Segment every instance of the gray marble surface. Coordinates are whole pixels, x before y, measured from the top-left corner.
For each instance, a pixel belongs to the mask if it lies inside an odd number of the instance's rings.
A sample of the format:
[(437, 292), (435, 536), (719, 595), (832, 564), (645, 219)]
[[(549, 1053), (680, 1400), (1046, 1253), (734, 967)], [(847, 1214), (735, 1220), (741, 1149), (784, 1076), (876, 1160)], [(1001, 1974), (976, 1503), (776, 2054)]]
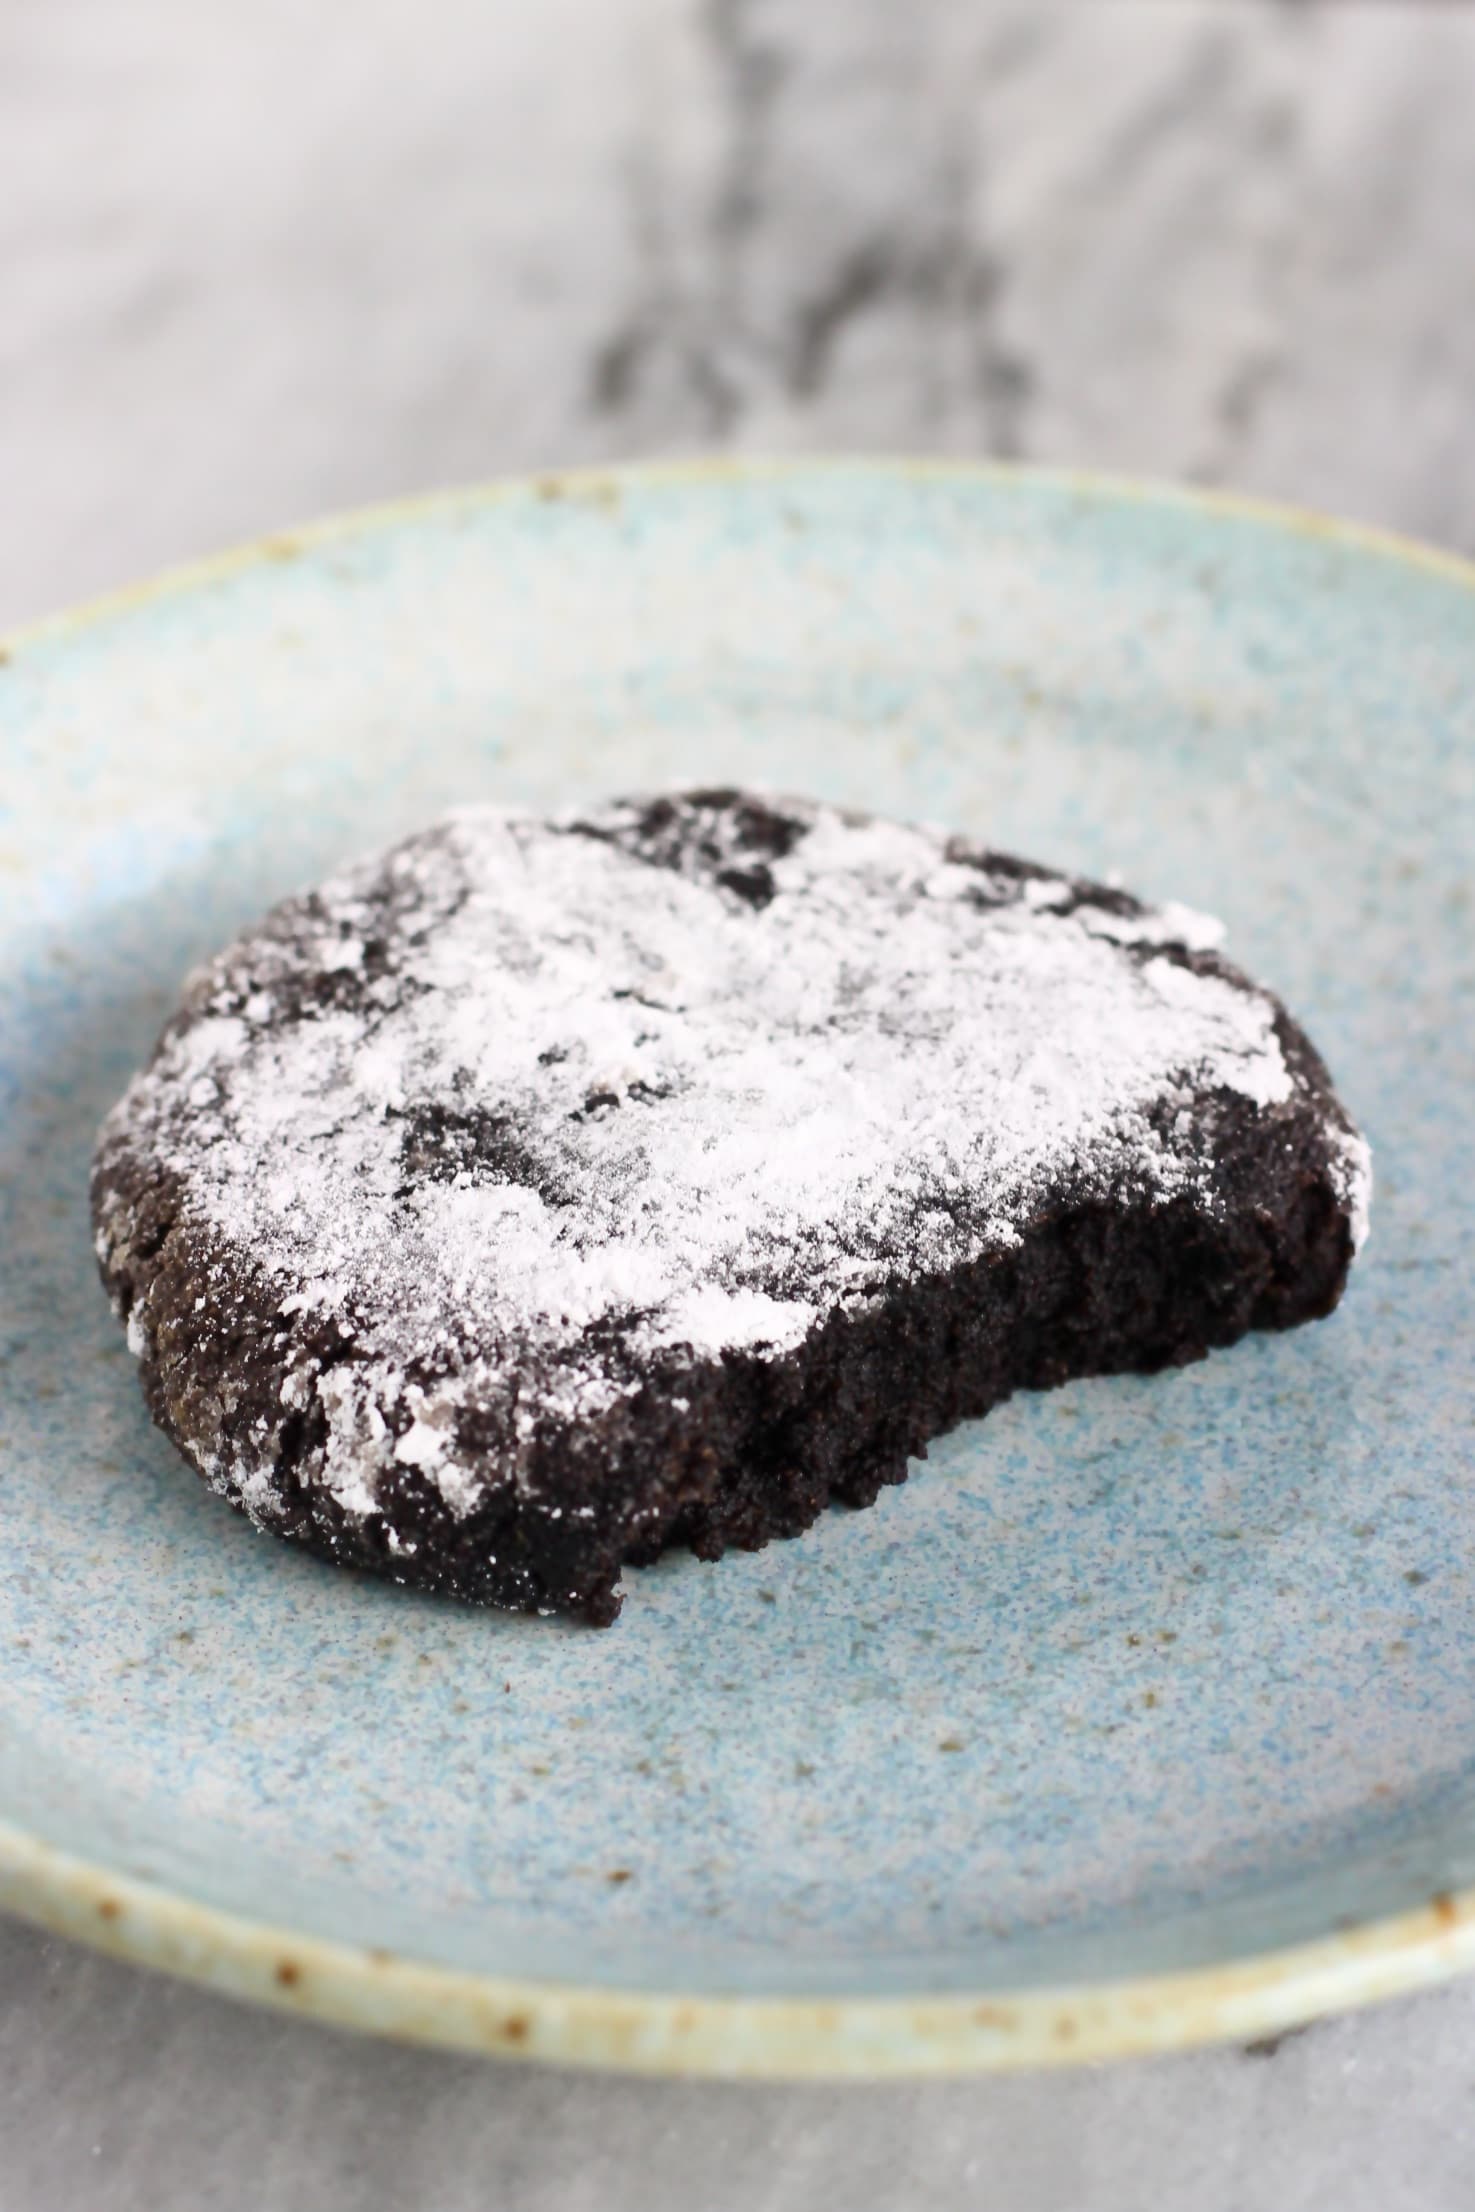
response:
[[(188, 0), (0, 0), (0, 623), (7, 624), (293, 518), (442, 482), (583, 459), (719, 447), (980, 452), (1215, 481), (1338, 510), (1475, 550), (1475, 10), (1437, 0), (1077, 0), (1074, 6), (935, 0), (321, 0), (200, 8)], [(620, 2083), (395, 2050), (238, 2009), (0, 1922), (0, 2212), (259, 2207), (744, 2208), (994, 2206), (1040, 2212), (1192, 2205), (1195, 2212), (1441, 2212), (1475, 2202), (1475, 1991), (1461, 1988), (1305, 2032), (1269, 2054), (1226, 2051), (1084, 2074), (854, 2091)]]

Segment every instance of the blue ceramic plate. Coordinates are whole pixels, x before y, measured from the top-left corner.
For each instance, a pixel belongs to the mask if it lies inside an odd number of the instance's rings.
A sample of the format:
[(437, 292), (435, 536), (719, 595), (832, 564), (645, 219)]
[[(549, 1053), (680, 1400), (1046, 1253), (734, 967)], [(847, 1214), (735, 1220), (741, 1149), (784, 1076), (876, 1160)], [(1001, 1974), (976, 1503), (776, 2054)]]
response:
[[(1305, 519), (1091, 481), (943, 468), (807, 464), (554, 480), (404, 506), (276, 540), (18, 639), (0, 667), (0, 1513), (0, 1893), (28, 1914), (218, 1984), (387, 2032), (597, 2062), (722, 2071), (889, 2071), (1037, 2061), (1255, 2031), (1441, 1973), (1475, 1952), (1475, 1504), (1471, 1441), (1475, 1141), (1475, 574), (1450, 560)], [(1045, 860), (1220, 911), (1236, 954), (1305, 1018), (1376, 1150), (1373, 1239), (1333, 1320), (1160, 1378), (1099, 1381), (1017, 1401), (944, 1441), (903, 1490), (765, 1553), (635, 1573), (611, 1633), (458, 1609), (334, 1572), (257, 1535), (205, 1492), (148, 1424), (127, 1353), (93, 1276), (84, 1188), (95, 1124), (151, 1042), (185, 968), (272, 899), (344, 857), (473, 797), (543, 804), (691, 778), (755, 781), (953, 823)]]

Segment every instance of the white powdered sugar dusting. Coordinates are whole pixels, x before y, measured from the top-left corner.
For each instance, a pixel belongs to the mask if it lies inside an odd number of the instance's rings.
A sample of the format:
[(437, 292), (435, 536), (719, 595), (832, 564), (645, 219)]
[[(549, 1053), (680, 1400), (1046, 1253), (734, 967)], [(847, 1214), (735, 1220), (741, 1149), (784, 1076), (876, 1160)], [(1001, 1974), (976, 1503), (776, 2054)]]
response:
[(1336, 1195), (1347, 1213), (1353, 1253), (1361, 1252), (1369, 1232), (1373, 1179), (1372, 1154), (1366, 1140), (1355, 1130), (1337, 1128), (1329, 1131), (1331, 1155), (1329, 1163)]
[[(391, 1462), (421, 1471), (460, 1513), (475, 1503), (480, 1476), (454, 1440), (457, 1404), (502, 1395), (513, 1435), (595, 1415), (634, 1387), (608, 1343), (635, 1357), (786, 1351), (832, 1310), (873, 1300), (888, 1284), (1011, 1248), (1049, 1194), (1215, 1198), (1210, 1151), (1193, 1136), (1193, 1103), (1220, 1089), (1271, 1112), (1296, 1095), (1268, 996), (1182, 958), (1217, 941), (1218, 926), (1179, 907), (1143, 911), (924, 831), (785, 800), (775, 815), (677, 807), (663, 843), (637, 802), (550, 824), (476, 808), (347, 871), (225, 952), (194, 980), (185, 1017), (113, 1114), (108, 1135), (177, 1176), (190, 1217), (268, 1274), (294, 1327), (331, 1315), (354, 1341), (355, 1359), (320, 1372), (305, 1358), (282, 1381), (283, 1414), (316, 1400), (329, 1434), (323, 1476), (351, 1512), (373, 1511), (376, 1470)], [(1349, 1208), (1360, 1210), (1367, 1176), (1343, 1139)]]

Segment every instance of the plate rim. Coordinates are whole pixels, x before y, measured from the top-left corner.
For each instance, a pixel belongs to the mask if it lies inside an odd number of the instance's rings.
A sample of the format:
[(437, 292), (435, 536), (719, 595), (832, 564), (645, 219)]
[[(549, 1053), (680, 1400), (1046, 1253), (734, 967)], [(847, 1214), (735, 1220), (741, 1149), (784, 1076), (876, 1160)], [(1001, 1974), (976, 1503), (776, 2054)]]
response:
[(458, 1970), (254, 1920), (104, 1869), (0, 1821), (0, 1905), (49, 1931), (123, 1959), (264, 2007), (400, 2041), (617, 2072), (662, 2076), (804, 2080), (922, 2077), (1069, 2066), (1227, 2042), (1272, 2038), (1326, 2015), (1440, 1983), (1475, 1965), (1475, 1890), (1436, 1893), (1427, 1904), (1307, 1943), (1177, 1973), (1005, 1991), (886, 1998), (703, 1996), (612, 1988)]
[[(266, 2006), (398, 2040), (647, 2074), (785, 2079), (937, 2075), (1072, 2064), (1275, 2035), (1329, 2013), (1440, 1982), (1475, 1965), (1475, 1886), (1434, 1894), (1424, 1906), (1349, 1926), (1323, 1938), (1173, 1973), (1015, 1990), (880, 1998), (693, 1996), (468, 1972), (252, 1920), (68, 1853), (0, 1818), (0, 1905), (39, 1926), (108, 1953)], [(687, 485), (720, 488), (857, 474), (897, 483), (957, 482), (1061, 489), (1105, 504), (1173, 507), (1323, 542), (1432, 573), (1475, 593), (1475, 561), (1395, 532), (1263, 498), (1096, 471), (926, 457), (799, 454), (781, 457), (716, 457), (523, 473), (360, 506), (265, 534), (0, 634), (0, 664), (138, 609), (323, 546), (422, 519), (531, 497), (606, 507), (629, 492)]]

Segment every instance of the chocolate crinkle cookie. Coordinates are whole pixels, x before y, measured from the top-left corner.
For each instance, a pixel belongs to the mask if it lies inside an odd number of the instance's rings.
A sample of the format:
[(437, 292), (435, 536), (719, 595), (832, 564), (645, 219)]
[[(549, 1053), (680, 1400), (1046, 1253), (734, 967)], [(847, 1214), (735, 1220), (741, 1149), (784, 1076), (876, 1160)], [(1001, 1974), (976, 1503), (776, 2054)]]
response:
[(626, 801), (549, 820), (472, 807), (284, 904), (194, 975), (155, 1052), (103, 1126), (92, 1182), (97, 1253), (156, 1420), (213, 1488), (261, 1526), (333, 1560), (469, 1599), (611, 1621), (622, 1568), (682, 1545), (707, 1559), (803, 1531), (830, 1501), (865, 1506), (938, 1434), (1022, 1388), (1191, 1361), (1255, 1328), (1286, 1328), (1332, 1310), (1365, 1227), (1370, 1161), (1314, 1050), (1281, 1005), (1219, 956), (1205, 917), (1062, 876), (941, 831), (726, 789)]

